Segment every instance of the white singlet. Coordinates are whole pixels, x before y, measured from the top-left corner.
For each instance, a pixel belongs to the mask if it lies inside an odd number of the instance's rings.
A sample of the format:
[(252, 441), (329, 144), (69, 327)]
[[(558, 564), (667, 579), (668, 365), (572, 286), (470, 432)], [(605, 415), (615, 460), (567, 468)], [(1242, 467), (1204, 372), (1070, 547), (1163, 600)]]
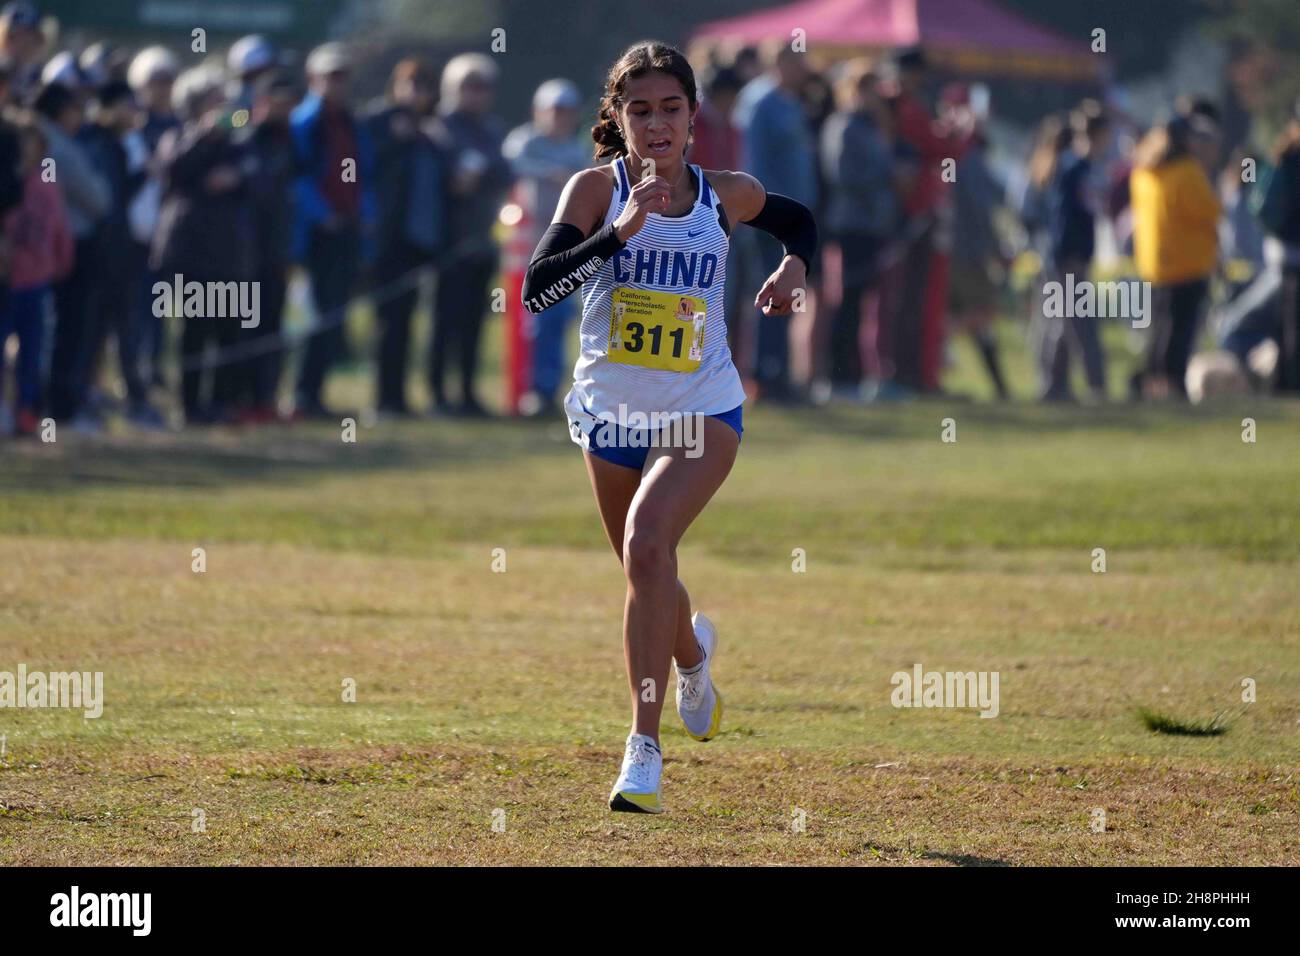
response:
[[(649, 212), (642, 228), (581, 287), (580, 355), (574, 369), (574, 385), (564, 400), (572, 439), (582, 446), (587, 433), (603, 421), (626, 423), (624, 416), (633, 415), (631, 427), (636, 427), (636, 415), (701, 413), (709, 416), (732, 410), (747, 398), (728, 346), (724, 306), (728, 236), (719, 222), (720, 201), (699, 166), (692, 165), (699, 186), (695, 203), (687, 215), (673, 218)], [(602, 226), (614, 222), (628, 200), (632, 188), (622, 156), (612, 161), (616, 182)], [(658, 319), (662, 312), (676, 304), (676, 313), (670, 319)], [(620, 325), (612, 326), (617, 289)], [(690, 334), (703, 323), (702, 342)], [(677, 370), (647, 365), (678, 365)], [(703, 300), (703, 319), (696, 311)]]

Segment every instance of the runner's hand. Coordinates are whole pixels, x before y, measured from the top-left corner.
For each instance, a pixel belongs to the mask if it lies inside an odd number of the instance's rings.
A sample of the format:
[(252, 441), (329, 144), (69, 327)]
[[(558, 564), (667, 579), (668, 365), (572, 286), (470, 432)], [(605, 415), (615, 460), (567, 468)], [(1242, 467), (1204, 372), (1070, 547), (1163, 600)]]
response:
[(781, 315), (791, 312), (797, 290), (806, 290), (807, 278), (805, 265), (801, 258), (787, 254), (778, 268), (766, 281), (755, 298), (754, 305), (762, 310), (764, 315)]
[(661, 214), (666, 211), (670, 200), (671, 189), (666, 179), (657, 175), (643, 178), (632, 190), (626, 206), (614, 223), (614, 229), (620, 240), (624, 242), (640, 231), (644, 224), (647, 214), (652, 212)]

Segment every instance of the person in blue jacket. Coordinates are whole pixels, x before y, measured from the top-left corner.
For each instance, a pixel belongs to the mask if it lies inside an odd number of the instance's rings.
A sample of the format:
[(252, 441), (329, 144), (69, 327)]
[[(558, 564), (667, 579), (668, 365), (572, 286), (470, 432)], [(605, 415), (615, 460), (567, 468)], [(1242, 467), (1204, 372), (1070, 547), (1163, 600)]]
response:
[(310, 276), (313, 302), (320, 330), (309, 337), (297, 381), (295, 413), (302, 417), (334, 417), (324, 402), (323, 388), (330, 366), (343, 356), (346, 344), (342, 322), (362, 264), (370, 253), (368, 233), (374, 220), (374, 201), (370, 176), (372, 168), (370, 144), (364, 125), (356, 121), (347, 103), (352, 61), (344, 44), (330, 42), (314, 49), (306, 61), (309, 93), (292, 114), (290, 123), (301, 170), (295, 185), (297, 216), (294, 239), (295, 258), (304, 265)]

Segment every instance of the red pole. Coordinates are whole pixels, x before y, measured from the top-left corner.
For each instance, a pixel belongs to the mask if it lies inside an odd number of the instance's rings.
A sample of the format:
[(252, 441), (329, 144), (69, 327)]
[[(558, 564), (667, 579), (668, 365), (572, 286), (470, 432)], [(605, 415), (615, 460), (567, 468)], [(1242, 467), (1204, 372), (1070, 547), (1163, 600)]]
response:
[(507, 298), (505, 314), (505, 339), (502, 359), (506, 393), (506, 408), (510, 414), (519, 416), (521, 399), (531, 388), (532, 349), (531, 316), (522, 306), (521, 299), (524, 274), (532, 251), (530, 247), (532, 218), (522, 193), (516, 188), (511, 197), (513, 223), (507, 222), (508, 233), (503, 255), (503, 282)]

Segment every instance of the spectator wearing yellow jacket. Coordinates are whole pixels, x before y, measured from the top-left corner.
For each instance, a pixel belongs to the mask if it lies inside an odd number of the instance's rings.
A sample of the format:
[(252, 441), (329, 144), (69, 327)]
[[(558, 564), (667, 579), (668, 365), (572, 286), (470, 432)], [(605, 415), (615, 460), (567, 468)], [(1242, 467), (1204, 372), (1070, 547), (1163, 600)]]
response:
[(1218, 223), (1221, 211), (1208, 170), (1218, 152), (1219, 136), (1217, 127), (1207, 117), (1180, 117), (1150, 130), (1137, 147), (1130, 184), (1134, 227), (1134, 252), (1139, 278), (1152, 284), (1152, 321), (1144, 365), (1130, 383), (1136, 398), (1150, 391), (1168, 391), (1186, 397), (1185, 376), (1207, 298), (1208, 280), (1216, 264)]

